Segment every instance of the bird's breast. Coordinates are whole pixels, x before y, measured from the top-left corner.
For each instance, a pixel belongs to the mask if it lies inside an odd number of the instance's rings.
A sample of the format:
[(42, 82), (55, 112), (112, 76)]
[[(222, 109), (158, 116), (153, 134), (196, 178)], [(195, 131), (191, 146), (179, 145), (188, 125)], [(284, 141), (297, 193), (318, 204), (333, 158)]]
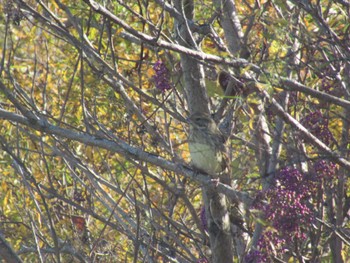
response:
[(223, 156), (220, 152), (216, 151), (214, 147), (210, 145), (206, 144), (192, 142), (190, 143), (189, 144), (189, 148), (193, 165), (198, 169), (212, 175), (216, 174), (222, 170), (222, 164), (221, 166)]

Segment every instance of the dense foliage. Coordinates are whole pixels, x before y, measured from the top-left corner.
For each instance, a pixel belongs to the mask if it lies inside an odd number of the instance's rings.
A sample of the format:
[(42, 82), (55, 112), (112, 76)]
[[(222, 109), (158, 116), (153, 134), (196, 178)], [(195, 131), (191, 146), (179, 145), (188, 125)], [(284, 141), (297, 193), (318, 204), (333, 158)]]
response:
[(234, 0), (174, 0), (114, 1), (4, 0), (0, 14), (0, 148), (0, 259), (19, 262), (212, 262), (210, 245), (201, 186), (211, 183), (206, 174), (193, 168), (187, 143), (189, 115), (196, 111), (210, 112), (228, 141), (234, 186), (217, 183), (217, 190), (226, 194), (233, 204), (239, 203), (244, 219), (242, 253), (236, 251), (232, 262), (344, 262), (350, 258), (349, 211), (350, 207), (349, 176), (350, 57), (350, 2), (341, 0), (314, 1)]

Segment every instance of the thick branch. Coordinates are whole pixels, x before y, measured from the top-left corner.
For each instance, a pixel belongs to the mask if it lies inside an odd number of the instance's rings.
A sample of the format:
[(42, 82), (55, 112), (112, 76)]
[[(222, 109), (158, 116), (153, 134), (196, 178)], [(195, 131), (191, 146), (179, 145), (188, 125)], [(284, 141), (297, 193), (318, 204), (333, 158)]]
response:
[[(93, 146), (105, 149), (139, 161), (144, 161), (163, 168), (183, 175), (203, 185), (213, 184), (207, 175), (193, 170), (184, 163), (174, 163), (154, 154), (146, 152), (136, 147), (131, 146), (119, 139), (116, 141), (106, 139), (84, 133), (74, 131), (49, 124), (47, 121), (41, 120), (36, 122), (17, 114), (0, 109), (0, 118), (19, 123), (30, 127), (36, 130), (44, 132), (48, 134), (55, 135), (83, 143), (87, 145)], [(218, 191), (223, 193), (228, 196), (228, 197), (237, 201), (244, 202), (249, 205), (251, 201), (248, 194), (243, 192), (233, 190), (232, 188), (226, 185), (219, 183), (218, 186)]]
[(350, 109), (350, 101), (345, 100), (328, 94), (326, 93), (315, 90), (293, 80), (286, 78), (281, 78), (280, 77), (279, 82), (280, 85), (276, 84), (277, 85), (284, 90), (297, 91), (307, 94), (324, 101), (336, 104), (337, 105), (341, 106), (347, 109)]
[(241, 49), (243, 36), (243, 33), (240, 21), (239, 21), (235, 3), (233, 0), (214, 0), (213, 3), (217, 8), (217, 12), (220, 18), (221, 23), (225, 33), (225, 37), (227, 41), (228, 48), (232, 55), (236, 55)]
[(144, 42), (152, 45), (171, 50), (190, 56), (197, 59), (202, 62), (212, 62), (218, 64), (224, 64), (230, 66), (238, 67), (243, 66), (249, 66), (252, 71), (261, 72), (261, 69), (256, 65), (251, 63), (244, 59), (239, 59), (225, 58), (209, 54), (199, 51), (184, 47), (184, 46), (172, 43), (153, 37), (134, 29), (125, 22), (113, 14), (107, 9), (96, 2), (88, 0), (83, 0), (96, 11), (112, 21), (122, 27), (127, 31)]

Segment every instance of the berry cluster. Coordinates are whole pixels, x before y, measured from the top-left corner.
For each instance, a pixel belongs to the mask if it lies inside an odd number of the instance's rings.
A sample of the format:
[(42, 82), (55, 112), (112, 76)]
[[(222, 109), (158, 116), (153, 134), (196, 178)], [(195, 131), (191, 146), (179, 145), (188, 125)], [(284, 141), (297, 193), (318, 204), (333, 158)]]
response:
[[(335, 164), (329, 161), (323, 160), (319, 160), (310, 165), (314, 171), (307, 175), (292, 167), (286, 167), (282, 169), (276, 174), (274, 187), (264, 192), (260, 192), (255, 200), (259, 200), (254, 208), (261, 210), (265, 221), (268, 225), (259, 240), (256, 250), (252, 250), (246, 257), (246, 262), (269, 262), (269, 255), (280, 256), (284, 255), (288, 250), (293, 252), (293, 246), (306, 240), (306, 230), (315, 220), (316, 213), (312, 209), (312, 203), (315, 202), (315, 196), (317, 196), (317, 191), (326, 184), (330, 184), (336, 173), (337, 168)], [(268, 204), (263, 204), (260, 200), (266, 200)]]
[(309, 114), (301, 120), (301, 123), (314, 135), (322, 141), (327, 145), (329, 145), (334, 139), (328, 127), (328, 118), (324, 117), (320, 110), (317, 110)]
[(163, 62), (159, 60), (154, 64), (153, 68), (155, 72), (155, 76), (153, 78), (154, 81), (157, 89), (161, 90), (163, 92), (172, 88), (172, 86), (170, 83), (170, 75), (168, 70), (166, 66)]
[[(251, 250), (245, 257), (244, 262), (250, 263), (253, 262), (259, 263), (268, 262), (267, 254), (258, 250)], [(260, 248), (260, 243), (259, 246)]]
[(314, 168), (317, 179), (329, 179), (335, 175), (336, 173), (336, 165), (335, 163), (323, 160), (319, 160), (314, 163)]
[(293, 250), (292, 244), (298, 243), (306, 239), (305, 230), (314, 220), (314, 214), (307, 205), (310, 194), (310, 187), (314, 189), (314, 182), (308, 179), (298, 170), (292, 167), (285, 167), (279, 171), (275, 178), (275, 186), (265, 192), (259, 195), (269, 202), (263, 206), (260, 202), (257, 206), (263, 213), (265, 221), (270, 225), (260, 238), (258, 245), (257, 250), (250, 252), (247, 257), (250, 260), (254, 259), (258, 262), (267, 262), (268, 255), (273, 255), (278, 256), (284, 254), (286, 250)]

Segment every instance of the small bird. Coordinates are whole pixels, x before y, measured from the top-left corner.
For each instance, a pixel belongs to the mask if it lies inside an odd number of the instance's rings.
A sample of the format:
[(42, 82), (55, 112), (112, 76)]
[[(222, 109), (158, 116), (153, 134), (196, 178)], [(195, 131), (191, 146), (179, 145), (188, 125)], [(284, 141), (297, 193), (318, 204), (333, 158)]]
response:
[[(189, 147), (193, 164), (197, 169), (206, 173), (214, 180), (219, 181), (226, 184), (231, 185), (230, 172), (230, 164), (224, 137), (214, 121), (208, 113), (196, 112), (189, 117), (190, 130), (189, 139)], [(204, 188), (205, 194), (208, 200), (209, 210), (208, 227), (214, 231), (220, 230), (229, 233), (230, 229), (230, 218), (227, 207), (227, 198), (223, 194), (218, 192), (215, 186), (211, 185)]]
[(226, 169), (230, 169), (229, 160), (227, 150), (225, 143), (225, 138), (214, 121), (209, 114), (200, 112), (194, 112), (189, 118), (190, 129), (189, 138), (189, 148), (193, 164), (197, 169), (209, 174), (215, 178)]

